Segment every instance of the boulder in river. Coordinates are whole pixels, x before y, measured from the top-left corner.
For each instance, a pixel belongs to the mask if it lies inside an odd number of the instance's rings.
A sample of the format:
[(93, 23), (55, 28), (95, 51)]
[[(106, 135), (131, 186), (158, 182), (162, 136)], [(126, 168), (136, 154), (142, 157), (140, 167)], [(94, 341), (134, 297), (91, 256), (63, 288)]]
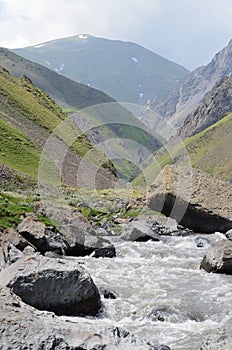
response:
[(34, 307), (39, 310), (44, 310), (51, 311), (59, 315), (80, 315), (97, 314), (101, 306), (100, 295), (96, 286), (87, 272), (79, 265), (67, 260), (61, 259), (49, 259), (37, 254), (37, 256), (25, 257), (8, 267), (6, 271), (2, 271), (0, 275), (0, 287), (6, 286), (14, 293), (20, 297), (23, 302)]
[(204, 256), (200, 267), (208, 272), (215, 272), (219, 273), (232, 274), (232, 241), (228, 240), (222, 240), (214, 242), (210, 245), (206, 252), (205, 256)]
[(217, 231), (225, 233), (227, 230), (232, 229), (232, 203), (231, 198), (232, 188), (232, 184), (218, 180), (208, 174), (196, 169), (191, 169), (179, 166), (171, 165), (167, 165), (162, 170), (152, 185), (147, 198), (147, 204), (152, 209), (160, 212), (177, 220), (178, 223), (197, 232), (208, 233), (213, 233)]
[[(108, 323), (106, 324), (99, 319), (74, 317), (70, 319), (58, 316), (51, 312), (43, 311), (38, 310), (25, 303), (7, 287), (1, 286), (0, 291), (0, 332), (1, 336), (0, 341), (0, 346), (1, 350), (17, 349), (18, 350), (34, 349), (49, 350), (125, 350), (162, 350), (160, 349), (170, 350), (169, 346), (162, 349), (163, 345), (153, 345), (144, 340), (137, 337), (132, 333)], [(8, 269), (4, 272), (8, 275)]]
[(159, 235), (156, 233), (151, 229), (151, 225), (149, 225), (149, 223), (144, 220), (134, 220), (127, 224), (123, 225), (123, 238), (126, 240), (130, 241), (145, 242), (149, 240), (158, 241), (160, 241)]

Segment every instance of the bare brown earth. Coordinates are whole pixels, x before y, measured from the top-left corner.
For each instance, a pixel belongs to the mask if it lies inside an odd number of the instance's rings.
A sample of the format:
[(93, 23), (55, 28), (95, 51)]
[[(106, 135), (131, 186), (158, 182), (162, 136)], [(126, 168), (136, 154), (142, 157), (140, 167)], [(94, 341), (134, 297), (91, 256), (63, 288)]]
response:
[(198, 232), (205, 232), (209, 233), (217, 231), (224, 232), (232, 228), (232, 185), (228, 182), (221, 181), (197, 169), (189, 169), (182, 167), (178, 167), (174, 165), (166, 165), (163, 169), (151, 187), (148, 197), (148, 205), (154, 210), (161, 211), (162, 213), (175, 219), (181, 224)]

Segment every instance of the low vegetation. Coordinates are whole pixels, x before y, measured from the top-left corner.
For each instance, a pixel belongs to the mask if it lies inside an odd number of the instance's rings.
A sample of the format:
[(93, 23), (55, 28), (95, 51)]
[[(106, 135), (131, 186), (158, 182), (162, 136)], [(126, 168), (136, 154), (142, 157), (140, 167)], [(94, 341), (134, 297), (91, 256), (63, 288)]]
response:
[(228, 181), (232, 181), (232, 166), (231, 155), (232, 141), (231, 137), (232, 125), (232, 112), (211, 126), (197, 134), (184, 140), (183, 144), (178, 144), (172, 148), (170, 153), (166, 152), (155, 161), (150, 161), (150, 164), (145, 169), (143, 175), (142, 173), (133, 181), (134, 185), (140, 186), (144, 186), (146, 179), (150, 184), (154, 181), (160, 170), (164, 165), (171, 164), (177, 161), (179, 162), (183, 160), (183, 150), (189, 158), (192, 167), (198, 168), (212, 175), (221, 180)]

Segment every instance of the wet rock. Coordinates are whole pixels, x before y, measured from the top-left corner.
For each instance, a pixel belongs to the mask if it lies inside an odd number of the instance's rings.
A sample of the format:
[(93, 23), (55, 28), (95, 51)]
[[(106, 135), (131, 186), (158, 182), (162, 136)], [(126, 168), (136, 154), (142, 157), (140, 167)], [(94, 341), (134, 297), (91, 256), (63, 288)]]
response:
[(135, 220), (122, 227), (124, 228), (123, 229), (123, 239), (130, 241), (145, 242), (149, 240), (158, 241), (160, 241), (159, 235), (152, 230), (150, 225), (145, 221), (139, 220), (141, 221), (137, 221)]
[(163, 322), (165, 321), (165, 317), (164, 312), (163, 312), (159, 310), (154, 310), (150, 316), (151, 320), (154, 321), (159, 321)]
[(102, 288), (99, 289), (101, 296), (102, 294), (104, 298), (107, 299), (116, 299), (117, 297), (116, 293), (112, 291)]
[[(91, 255), (96, 258), (102, 257), (105, 258), (112, 258), (116, 256), (116, 250), (114, 246), (109, 240), (93, 235), (87, 234), (83, 235), (83, 239), (81, 243), (80, 237), (79, 235), (75, 235), (76, 227), (73, 227), (74, 231), (72, 242), (71, 242), (69, 238), (67, 241), (67, 236), (65, 235), (63, 230), (63, 232), (67, 245), (65, 249), (65, 254), (67, 255), (78, 256), (82, 256)], [(69, 236), (70, 238), (70, 233)]]
[(94, 248), (94, 252), (92, 256), (96, 258), (101, 258), (99, 257), (106, 258), (112, 258), (116, 257), (116, 250), (113, 244), (112, 244), (107, 240), (106, 239), (102, 240), (98, 239), (98, 241), (97, 248)]
[(232, 184), (220, 181), (206, 173), (196, 169), (190, 169), (183, 167), (172, 165), (166, 165), (163, 169), (153, 184), (147, 199), (147, 203), (150, 208), (173, 218), (180, 224), (197, 232), (208, 233), (213, 233), (216, 231), (224, 233), (232, 228), (232, 203), (230, 195), (232, 191)]
[(161, 225), (157, 222), (154, 222), (152, 225), (152, 230), (160, 236), (179, 236), (183, 237), (191, 235), (194, 233), (193, 231), (187, 228), (185, 228), (181, 225), (167, 224), (169, 225)]
[(89, 274), (80, 266), (76, 264), (76, 266), (71, 262), (63, 260), (49, 259), (42, 256), (23, 257), (14, 264), (7, 268), (7, 272), (3, 271), (0, 275), (0, 285), (5, 285), (9, 288), (27, 304), (32, 306), (39, 310), (44, 310), (51, 311), (59, 315), (77, 315), (96, 314), (100, 308), (100, 295), (97, 288), (93, 282)]
[(225, 233), (227, 234), (225, 234), (227, 239), (232, 240), (232, 229), (229, 230)]
[(223, 240), (212, 243), (206, 252), (206, 253), (201, 263), (200, 267), (208, 272), (215, 272), (219, 273), (232, 274), (232, 241), (228, 240)]
[(70, 346), (65, 342), (63, 338), (55, 336), (49, 336), (48, 338), (42, 341), (38, 344), (38, 350), (87, 350), (81, 347), (76, 347)]
[(159, 321), (164, 322), (166, 317), (165, 318), (165, 314), (163, 310), (155, 310), (151, 313), (150, 318), (153, 321)]
[(195, 239), (196, 247), (200, 248), (204, 248), (210, 244), (211, 242), (210, 240), (204, 237), (198, 237), (196, 238)]

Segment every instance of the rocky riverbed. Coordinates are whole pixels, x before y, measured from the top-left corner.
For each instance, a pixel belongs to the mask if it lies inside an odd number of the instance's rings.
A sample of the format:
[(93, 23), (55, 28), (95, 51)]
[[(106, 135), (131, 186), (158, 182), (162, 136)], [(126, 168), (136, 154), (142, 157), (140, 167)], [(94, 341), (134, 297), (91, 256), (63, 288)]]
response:
[[(103, 219), (102, 227), (96, 226), (94, 219), (91, 225), (75, 208), (44, 201), (35, 205), (38, 215), (42, 213), (59, 222), (59, 228), (53, 228), (38, 221), (35, 214), (28, 214), (18, 226), (17, 231), (9, 230), (1, 235), (0, 312), (1, 317), (0, 330), (0, 350), (23, 349), (110, 350), (114, 349), (169, 350), (231, 350), (231, 342), (232, 312), (228, 306), (232, 301), (231, 284), (231, 248), (230, 233), (198, 234), (177, 224), (174, 220), (150, 212), (133, 219), (126, 219), (116, 215), (113, 220), (117, 223), (113, 226)], [(222, 262), (229, 267), (228, 274), (220, 273), (208, 273), (206, 267), (200, 268), (205, 260), (209, 264), (213, 258), (212, 248), (217, 251), (218, 267)], [(116, 200), (119, 206), (129, 207), (128, 203)]]

